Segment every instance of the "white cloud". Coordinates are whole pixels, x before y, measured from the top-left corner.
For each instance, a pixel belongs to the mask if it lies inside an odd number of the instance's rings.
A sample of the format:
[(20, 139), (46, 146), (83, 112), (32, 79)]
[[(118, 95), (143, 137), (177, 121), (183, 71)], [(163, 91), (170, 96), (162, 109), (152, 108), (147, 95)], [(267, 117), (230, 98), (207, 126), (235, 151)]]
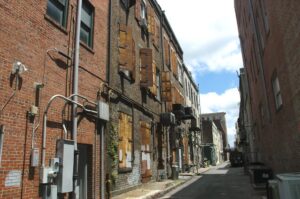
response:
[(222, 93), (223, 94), (218, 94), (214, 92), (203, 94), (200, 95), (201, 105), (201, 112), (203, 113), (222, 112), (226, 112), (227, 131), (228, 133), (228, 140), (231, 147), (233, 146), (235, 131), (235, 124), (237, 120), (239, 111), (239, 105), (240, 99), (239, 92), (237, 88), (231, 88)]
[(242, 66), (242, 61), (239, 44), (238, 34), (235, 17), (234, 6), (234, 0), (188, 0), (184, 1), (180, 0), (158, 0), (158, 2), (164, 10), (173, 30), (183, 49), (185, 61), (189, 69), (193, 72), (202, 72), (206, 71), (211, 72), (220, 72), (224, 70), (234, 72)]
[[(214, 72), (222, 72), (227, 71), (234, 72), (243, 66), (238, 36), (234, 7), (234, 0), (157, 0), (166, 15), (179, 42), (184, 52), (184, 60), (188, 68), (192, 73), (195, 79), (200, 77), (199, 73)], [(239, 93), (237, 89), (232, 87), (220, 95), (214, 92), (201, 94), (201, 103), (202, 113), (209, 112), (226, 112), (227, 127), (229, 143), (233, 146), (235, 131), (235, 125), (238, 115)]]

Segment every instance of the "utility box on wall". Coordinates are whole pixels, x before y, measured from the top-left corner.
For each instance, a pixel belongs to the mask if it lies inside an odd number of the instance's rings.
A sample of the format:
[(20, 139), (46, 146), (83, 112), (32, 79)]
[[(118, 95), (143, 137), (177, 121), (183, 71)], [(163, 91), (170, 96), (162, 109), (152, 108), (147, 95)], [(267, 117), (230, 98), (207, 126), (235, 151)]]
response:
[(65, 140), (61, 139), (57, 141), (57, 156), (60, 160), (60, 167), (57, 180), (58, 180), (58, 193), (65, 193), (72, 192), (73, 190), (73, 178), (74, 158), (74, 141), (70, 140)]
[(109, 121), (109, 107), (107, 103), (100, 101), (98, 101), (97, 104), (97, 108), (98, 118), (104, 121)]

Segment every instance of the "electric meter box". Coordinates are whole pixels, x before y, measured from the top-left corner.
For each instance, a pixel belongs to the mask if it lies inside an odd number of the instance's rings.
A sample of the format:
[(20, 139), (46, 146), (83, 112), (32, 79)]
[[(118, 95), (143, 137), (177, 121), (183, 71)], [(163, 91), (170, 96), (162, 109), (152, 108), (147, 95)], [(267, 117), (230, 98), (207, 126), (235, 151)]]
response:
[(73, 178), (74, 158), (74, 141), (70, 140), (67, 140), (61, 139), (57, 141), (57, 144), (56, 155), (58, 159), (59, 157), (60, 167), (57, 178), (58, 188), (58, 193), (65, 193), (72, 192), (73, 190)]
[(39, 149), (37, 148), (33, 148), (31, 152), (31, 167), (37, 167), (39, 164)]
[(97, 104), (97, 108), (98, 118), (104, 121), (109, 121), (109, 105), (107, 103), (100, 101), (98, 101)]

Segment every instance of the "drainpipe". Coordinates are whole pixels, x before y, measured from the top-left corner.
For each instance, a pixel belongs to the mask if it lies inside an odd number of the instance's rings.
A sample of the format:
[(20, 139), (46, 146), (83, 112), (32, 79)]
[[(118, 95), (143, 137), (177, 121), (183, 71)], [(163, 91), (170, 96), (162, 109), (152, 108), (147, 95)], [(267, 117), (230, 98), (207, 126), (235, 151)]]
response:
[(106, 81), (109, 86), (110, 84), (110, 74), (111, 60), (111, 56), (112, 52), (111, 51), (112, 47), (111, 46), (112, 30), (113, 26), (112, 19), (112, 4), (113, 4), (112, 0), (110, 0), (109, 3), (109, 17), (108, 22), (109, 26), (108, 33), (108, 42), (107, 57), (107, 61), (108, 61), (106, 69)]
[[(164, 51), (163, 44), (164, 46), (163, 39), (163, 23), (164, 23), (163, 19), (164, 11), (161, 11), (160, 22), (161, 29), (160, 30), (160, 41), (162, 49), (161, 55), (162, 63), (163, 61), (162, 67), (163, 65), (163, 71), (165, 70), (164, 57)], [(166, 133), (166, 146), (167, 144), (166, 153), (166, 169), (167, 177), (169, 176), (169, 172), (168, 171), (167, 166), (169, 163), (169, 154), (170, 150), (169, 145), (169, 134), (168, 132), (170, 128), (163, 128), (164, 130), (163, 134), (164, 133)], [(167, 112), (166, 111), (166, 102), (163, 102), (161, 106), (161, 112)], [(163, 111), (163, 105), (164, 103), (165, 110)]]
[(104, 199), (105, 197), (105, 172), (104, 174), (105, 170), (104, 166), (105, 146), (104, 148), (105, 143), (104, 128), (104, 122), (101, 122), (100, 126), (101, 136), (100, 134), (101, 144), (101, 152), (100, 156), (101, 162), (101, 186), (100, 184), (101, 190), (101, 199)]
[(78, 100), (77, 96), (78, 92), (78, 76), (80, 45), (80, 36), (81, 16), (82, 0), (77, 0), (77, 13), (76, 22), (75, 43), (75, 49), (73, 73), (73, 94), (76, 96), (73, 96), (73, 100), (75, 103), (73, 104), (72, 111), (72, 137), (74, 141), (74, 148), (75, 152), (74, 163), (74, 174), (73, 172), (74, 178), (73, 199), (75, 199), (79, 198), (79, 186), (77, 185), (78, 175), (78, 164), (79, 156), (77, 144), (77, 106), (76, 104)]
[(70, 99), (72, 97), (67, 97), (57, 94), (59, 95), (56, 95), (52, 96), (48, 102), (44, 112), (43, 121), (42, 138), (43, 136), (42, 143), (42, 162), (41, 167), (42, 169), (45, 168), (45, 164), (46, 150), (46, 146), (47, 128), (47, 117), (48, 111), (53, 101), (57, 98), (59, 98), (65, 101), (70, 103), (75, 104), (83, 109), (83, 110), (92, 114), (97, 114), (97, 112), (92, 110), (87, 109), (81, 104)]

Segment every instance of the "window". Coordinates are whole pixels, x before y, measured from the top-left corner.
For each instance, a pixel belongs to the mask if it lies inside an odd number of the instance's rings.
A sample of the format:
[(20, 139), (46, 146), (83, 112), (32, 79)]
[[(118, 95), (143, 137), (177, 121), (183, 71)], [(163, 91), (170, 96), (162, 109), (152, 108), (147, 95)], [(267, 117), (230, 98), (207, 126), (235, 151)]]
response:
[(169, 42), (165, 36), (164, 39), (164, 60), (165, 66), (166, 64), (169, 68), (170, 66), (170, 46)]
[(142, 154), (141, 165), (141, 172), (142, 180), (146, 178), (148, 178), (152, 176), (151, 165), (151, 155), (152, 151), (151, 144), (151, 126), (149, 123), (142, 121), (140, 123), (141, 145), (141, 150)]
[(132, 126), (132, 118), (131, 116), (121, 112), (119, 114), (119, 143), (118, 147), (119, 153), (119, 170), (122, 171), (127, 171), (132, 169), (133, 151), (133, 145)]
[(119, 29), (119, 38), (118, 42), (119, 50), (119, 72), (126, 78), (133, 82), (135, 80), (136, 70), (135, 72), (136, 66), (136, 59), (135, 48), (135, 44), (134, 40), (132, 36), (132, 28), (129, 26), (124, 25), (126, 24), (120, 24)]
[(153, 60), (153, 53), (151, 48), (141, 48), (140, 51), (140, 83), (141, 87), (148, 88), (152, 87), (154, 86), (156, 70), (155, 64)]
[(156, 96), (159, 101), (161, 98), (160, 94), (161, 90), (160, 83), (160, 72), (157, 68), (156, 71), (156, 82), (157, 92), (157, 96)]
[(178, 59), (177, 63), (178, 71), (178, 79), (181, 84), (183, 83), (182, 74), (182, 69), (181, 64)]
[(282, 104), (282, 100), (280, 86), (279, 81), (277, 76), (275, 76), (272, 81), (273, 92), (275, 101), (276, 110), (279, 110), (277, 109), (281, 108)]
[(171, 69), (175, 77), (176, 76), (178, 79), (178, 73), (177, 58), (176, 52), (172, 47), (171, 50)]
[(2, 153), (3, 144), (4, 136), (4, 126), (2, 125), (0, 125), (0, 165), (1, 167)]
[(92, 48), (93, 34), (93, 26), (94, 20), (93, 22), (94, 16), (94, 9), (90, 3), (85, 0), (82, 3), (81, 23), (80, 34), (80, 39), (83, 43)]
[(68, 0), (48, 0), (47, 5), (47, 9), (46, 14), (49, 16), (60, 25), (64, 27), (66, 27), (68, 6)]
[(147, 18), (147, 14), (146, 5), (144, 1), (142, 0), (141, 3), (140, 7), (141, 5), (141, 18), (142, 20), (146, 20)]

